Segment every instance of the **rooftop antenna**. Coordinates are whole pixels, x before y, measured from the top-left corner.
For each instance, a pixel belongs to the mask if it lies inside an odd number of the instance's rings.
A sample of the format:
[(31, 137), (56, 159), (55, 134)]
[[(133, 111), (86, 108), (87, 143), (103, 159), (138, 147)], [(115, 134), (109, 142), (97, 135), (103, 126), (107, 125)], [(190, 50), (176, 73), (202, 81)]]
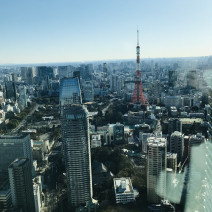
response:
[(137, 46), (139, 46), (139, 34), (138, 25), (137, 28)]

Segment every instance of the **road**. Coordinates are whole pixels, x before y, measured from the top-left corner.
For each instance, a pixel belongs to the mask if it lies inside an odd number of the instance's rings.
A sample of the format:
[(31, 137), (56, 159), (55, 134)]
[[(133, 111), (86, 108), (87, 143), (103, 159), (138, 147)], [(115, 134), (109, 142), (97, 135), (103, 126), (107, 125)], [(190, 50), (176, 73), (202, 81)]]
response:
[(28, 117), (32, 115), (35, 111), (36, 110), (37, 110), (40, 105), (36, 104), (31, 112), (22, 120), (16, 128), (11, 131), (11, 134), (16, 134), (19, 130), (20, 128), (26, 124), (27, 120)]
[(110, 104), (106, 106), (106, 107), (102, 109), (102, 113), (104, 117), (105, 115), (105, 114), (108, 109), (112, 104), (111, 102)]

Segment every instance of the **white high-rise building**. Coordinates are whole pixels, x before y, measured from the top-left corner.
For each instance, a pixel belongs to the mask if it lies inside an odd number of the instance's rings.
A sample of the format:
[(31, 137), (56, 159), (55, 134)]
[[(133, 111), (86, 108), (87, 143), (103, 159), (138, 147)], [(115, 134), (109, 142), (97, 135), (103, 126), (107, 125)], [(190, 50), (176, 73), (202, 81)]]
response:
[(41, 175), (37, 176), (33, 179), (33, 190), (34, 196), (35, 208), (35, 212), (41, 212), (42, 210), (42, 186)]
[(151, 138), (148, 138), (147, 155), (147, 200), (151, 203), (160, 203), (161, 200), (164, 195), (165, 197), (166, 187), (166, 181), (167, 155), (166, 157), (167, 151), (167, 140), (164, 138), (149, 137)]
[(60, 95), (61, 117), (61, 130), (64, 147), (65, 160), (67, 181), (68, 199), (70, 205), (77, 206), (84, 204), (91, 199), (93, 194), (92, 187), (91, 160), (90, 146), (89, 125), (88, 117), (86, 108), (82, 105), (81, 96), (81, 92), (79, 84), (78, 78), (65, 78), (61, 80)]
[(35, 205), (35, 212), (41, 212), (41, 205), (40, 196), (39, 185), (35, 184), (33, 186), (34, 199)]

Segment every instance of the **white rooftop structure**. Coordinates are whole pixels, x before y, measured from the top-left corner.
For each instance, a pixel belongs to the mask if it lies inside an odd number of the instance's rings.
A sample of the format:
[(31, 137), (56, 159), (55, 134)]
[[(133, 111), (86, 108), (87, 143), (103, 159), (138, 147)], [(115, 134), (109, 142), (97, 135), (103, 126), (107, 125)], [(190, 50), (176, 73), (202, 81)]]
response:
[(135, 201), (135, 197), (133, 187), (131, 181), (132, 180), (128, 177), (129, 178), (115, 178), (113, 179), (114, 183), (114, 190), (116, 199), (116, 203), (120, 203), (124, 204)]

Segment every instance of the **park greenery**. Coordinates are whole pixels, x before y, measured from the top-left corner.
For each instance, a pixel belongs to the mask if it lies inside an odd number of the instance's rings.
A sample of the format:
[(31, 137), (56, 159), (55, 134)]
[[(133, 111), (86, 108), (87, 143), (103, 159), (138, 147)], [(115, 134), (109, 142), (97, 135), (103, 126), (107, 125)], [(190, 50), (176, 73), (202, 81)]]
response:
[(129, 111), (130, 107), (131, 106), (125, 103), (126, 102), (117, 101), (115, 102), (113, 102), (105, 112), (105, 114), (103, 114), (102, 110), (99, 106), (98, 109), (98, 113), (91, 122), (92, 125), (93, 123), (96, 127), (98, 126), (102, 126), (106, 125), (110, 123), (115, 123), (120, 122), (118, 123), (123, 123), (123, 115)]
[[(114, 174), (114, 177), (130, 177), (132, 181), (133, 187), (137, 189), (140, 195), (135, 202), (127, 205), (123, 211), (138, 211), (142, 209), (145, 204), (146, 200), (146, 170), (135, 166), (127, 155), (125, 155), (121, 149), (121, 146), (117, 147), (100, 147), (93, 150), (92, 155), (92, 160), (95, 161), (101, 162), (107, 166), (108, 170)], [(114, 210), (121, 211), (122, 206), (116, 206), (115, 199), (113, 187), (113, 179), (111, 178), (102, 184), (98, 185), (94, 185), (94, 198), (99, 200), (100, 204), (100, 211), (102, 212)]]
[(23, 109), (20, 113), (16, 114), (14, 112), (10, 111), (6, 113), (5, 119), (10, 121), (8, 123), (1, 126), (0, 133), (7, 133), (9, 129), (9, 131), (10, 131), (15, 128), (20, 124), (20, 122), (24, 120), (27, 116), (33, 109), (35, 107), (35, 103), (32, 103), (31, 105)]

